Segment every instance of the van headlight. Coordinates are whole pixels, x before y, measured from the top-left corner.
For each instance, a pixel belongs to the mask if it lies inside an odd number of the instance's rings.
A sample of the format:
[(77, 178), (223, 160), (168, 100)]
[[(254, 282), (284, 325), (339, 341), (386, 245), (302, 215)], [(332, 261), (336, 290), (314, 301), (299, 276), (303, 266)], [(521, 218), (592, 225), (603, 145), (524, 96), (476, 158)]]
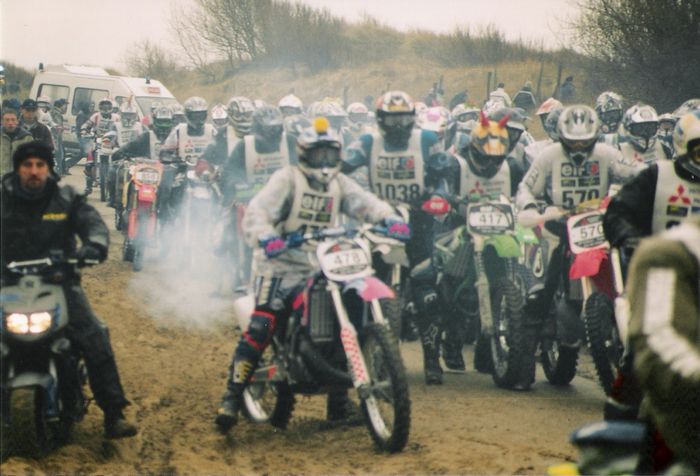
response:
[(15, 334), (40, 334), (50, 329), (52, 322), (52, 314), (48, 312), (39, 312), (30, 314), (14, 313), (10, 314), (5, 317), (5, 326), (8, 331)]

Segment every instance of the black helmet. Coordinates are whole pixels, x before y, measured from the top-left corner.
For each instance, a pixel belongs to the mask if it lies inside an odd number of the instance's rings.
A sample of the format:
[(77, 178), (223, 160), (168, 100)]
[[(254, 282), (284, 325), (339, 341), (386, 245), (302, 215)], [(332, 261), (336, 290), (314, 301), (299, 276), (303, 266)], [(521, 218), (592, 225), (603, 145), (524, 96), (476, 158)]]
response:
[(264, 105), (254, 111), (252, 118), (252, 133), (273, 142), (278, 140), (283, 131), (283, 120), (282, 115), (278, 108), (268, 105)]

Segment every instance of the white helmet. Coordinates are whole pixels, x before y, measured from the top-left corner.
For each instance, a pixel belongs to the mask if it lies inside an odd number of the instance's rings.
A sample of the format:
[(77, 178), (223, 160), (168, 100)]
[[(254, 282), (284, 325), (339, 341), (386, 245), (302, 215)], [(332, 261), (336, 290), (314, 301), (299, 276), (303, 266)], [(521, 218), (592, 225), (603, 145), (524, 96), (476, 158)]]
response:
[(194, 96), (187, 99), (184, 103), (185, 115), (188, 126), (194, 130), (199, 130), (203, 128), (207, 118), (208, 112), (208, 104), (205, 99), (197, 96)]
[(37, 97), (36, 101), (37, 105), (37, 107), (45, 112), (49, 110), (51, 106), (50, 98), (44, 95)]
[(633, 146), (639, 151), (643, 152), (653, 147), (656, 141), (656, 137), (659, 127), (659, 118), (655, 109), (649, 105), (637, 104), (628, 109), (625, 113), (622, 120), (622, 133)]
[(303, 110), (303, 103), (300, 98), (299, 98), (293, 94), (288, 94), (279, 100), (278, 107), (284, 117), (295, 115), (302, 114)]
[(253, 103), (249, 98), (242, 96), (234, 96), (229, 99), (227, 109), (229, 120), (239, 137), (250, 133), (252, 122), (252, 116), (256, 108)]
[(589, 158), (593, 151), (598, 140), (600, 129), (600, 120), (593, 109), (584, 105), (575, 105), (567, 107), (562, 111), (557, 123), (557, 132), (562, 146), (567, 157), (574, 162), (577, 166), (581, 166), (585, 160)]
[(474, 128), (479, 117), (480, 110), (478, 107), (468, 106), (464, 104), (459, 104), (451, 112), (452, 117), (456, 122), (457, 131), (464, 132), (470, 132)]
[(349, 121), (354, 124), (363, 124), (367, 122), (369, 113), (368, 108), (364, 104), (359, 102), (355, 102), (350, 104), (347, 108), (347, 112)]
[(676, 153), (676, 162), (682, 167), (697, 177), (700, 177), (700, 110), (694, 110), (682, 116), (678, 121), (675, 127), (673, 137), (674, 148)]
[(228, 115), (225, 107), (221, 104), (217, 104), (212, 107), (211, 114), (212, 122), (216, 129), (220, 129), (225, 128), (228, 122)]
[(298, 167), (311, 182), (319, 184), (323, 187), (327, 186), (340, 171), (341, 167), (341, 141), (327, 119), (321, 116), (315, 119), (311, 128), (306, 129), (298, 136), (297, 143)]

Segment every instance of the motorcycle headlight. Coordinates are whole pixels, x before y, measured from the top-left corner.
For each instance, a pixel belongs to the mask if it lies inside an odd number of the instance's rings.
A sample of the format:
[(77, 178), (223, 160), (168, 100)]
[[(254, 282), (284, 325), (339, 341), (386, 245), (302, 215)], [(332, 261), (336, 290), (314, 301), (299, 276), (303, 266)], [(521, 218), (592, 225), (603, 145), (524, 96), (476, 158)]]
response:
[(17, 334), (39, 334), (45, 332), (51, 327), (52, 321), (52, 315), (48, 312), (38, 312), (30, 314), (13, 313), (6, 316), (5, 321), (6, 328), (9, 332)]

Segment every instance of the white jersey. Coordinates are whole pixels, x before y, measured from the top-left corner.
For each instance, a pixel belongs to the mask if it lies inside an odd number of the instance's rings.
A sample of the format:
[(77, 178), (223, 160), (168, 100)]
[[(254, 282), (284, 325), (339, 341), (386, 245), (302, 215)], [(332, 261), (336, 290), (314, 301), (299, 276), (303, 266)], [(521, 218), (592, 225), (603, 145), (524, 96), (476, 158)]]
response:
[(181, 123), (176, 126), (166, 140), (164, 146), (170, 148), (176, 149), (179, 158), (191, 165), (195, 164), (203, 154), (208, 145), (214, 142), (215, 128), (210, 124), (205, 124), (203, 134), (195, 136), (188, 133), (188, 127), (186, 123)]
[(226, 130), (227, 149), (227, 153), (226, 157), (230, 156), (237, 143), (242, 139), (237, 136), (235, 129), (232, 126), (228, 125), (225, 130)]
[(538, 198), (548, 197), (552, 205), (570, 209), (585, 201), (603, 198), (608, 192), (609, 186), (616, 181), (621, 181), (634, 175), (633, 169), (622, 165), (620, 151), (601, 143), (597, 143), (590, 157), (579, 166), (572, 162), (564, 152), (562, 145), (558, 143), (554, 143), (544, 149), (536, 159), (518, 187), (517, 202), (518, 208), (523, 209), (535, 203)]
[(149, 136), (149, 145), (151, 157), (150, 158), (154, 160), (160, 160), (160, 151), (162, 146), (162, 142), (158, 138), (153, 130), (148, 130)]
[(139, 136), (144, 133), (144, 128), (142, 124), (138, 122), (134, 123), (131, 127), (125, 127), (120, 121), (114, 125), (117, 135), (117, 147), (123, 147), (133, 140)]
[(294, 195), (290, 212), (282, 227), (283, 233), (292, 233), (304, 225), (307, 232), (320, 229), (336, 226), (339, 220), (339, 213), (342, 194), (338, 180), (333, 179), (330, 183), (326, 192), (313, 189), (304, 175), (296, 166), (293, 170), (294, 180)]
[(373, 134), (373, 141), (369, 160), (370, 184), (372, 191), (382, 198), (392, 201), (397, 201), (405, 203), (418, 198), (424, 191), (424, 163), (422, 155), (421, 144), (422, 130), (414, 129), (406, 149), (398, 151), (386, 151), (384, 139), (379, 133)]
[(274, 172), (290, 164), (290, 155), (286, 133), (282, 133), (279, 150), (267, 153), (261, 153), (256, 151), (255, 142), (255, 136), (251, 134), (244, 137), (245, 145), (245, 159), (247, 180), (249, 184), (262, 184), (266, 183)]
[(656, 140), (654, 146), (643, 152), (638, 151), (630, 142), (625, 142), (620, 144), (620, 150), (622, 154), (622, 160), (625, 165), (635, 168), (637, 172), (660, 160), (664, 160), (666, 156), (660, 141)]
[(493, 195), (504, 195), (509, 198), (511, 194), (511, 178), (510, 167), (506, 161), (503, 162), (498, 172), (491, 178), (480, 177), (472, 172), (466, 159), (455, 153), (455, 157), (460, 167), (459, 194), (460, 197), (466, 197), (474, 193)]
[(700, 214), (700, 183), (695, 183), (681, 178), (676, 174), (673, 162), (669, 161), (657, 161), (658, 173), (654, 203), (654, 213), (652, 221), (652, 232), (655, 234), (679, 224), (685, 218)]

